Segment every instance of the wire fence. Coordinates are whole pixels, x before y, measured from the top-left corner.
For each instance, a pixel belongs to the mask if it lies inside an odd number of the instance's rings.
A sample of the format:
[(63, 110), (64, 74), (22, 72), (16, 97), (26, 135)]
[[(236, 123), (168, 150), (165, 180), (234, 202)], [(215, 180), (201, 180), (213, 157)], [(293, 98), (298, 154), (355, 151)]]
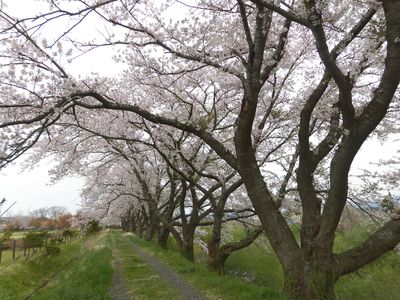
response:
[(12, 239), (5, 241), (0, 241), (0, 271), (5, 269), (17, 261), (24, 260), (26, 261), (31, 259), (39, 254), (45, 254), (52, 247), (56, 247), (62, 244), (68, 243), (80, 236), (79, 232), (68, 230), (53, 233), (43, 232), (27, 232), (22, 238)]

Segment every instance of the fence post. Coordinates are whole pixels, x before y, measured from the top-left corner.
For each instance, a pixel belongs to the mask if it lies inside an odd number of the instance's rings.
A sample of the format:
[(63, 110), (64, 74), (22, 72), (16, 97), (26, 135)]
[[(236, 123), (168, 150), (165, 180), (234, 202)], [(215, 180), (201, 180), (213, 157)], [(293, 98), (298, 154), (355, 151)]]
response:
[(16, 245), (16, 241), (14, 238), (13, 243), (13, 262), (15, 259)]

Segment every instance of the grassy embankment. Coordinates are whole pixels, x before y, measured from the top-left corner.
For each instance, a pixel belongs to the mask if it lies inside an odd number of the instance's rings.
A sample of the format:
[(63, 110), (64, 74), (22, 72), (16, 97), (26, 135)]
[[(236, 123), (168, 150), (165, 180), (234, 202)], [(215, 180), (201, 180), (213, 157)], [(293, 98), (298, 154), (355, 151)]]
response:
[[(363, 300), (390, 299), (395, 300), (399, 299), (400, 291), (400, 278), (398, 275), (400, 268), (400, 252), (393, 252), (388, 253), (373, 263), (352, 274), (340, 278), (336, 286), (336, 293), (339, 300)], [(266, 241), (258, 240), (256, 243), (247, 248), (234, 253), (227, 261), (227, 271), (249, 279), (258, 284), (268, 286), (275, 290), (281, 290), (283, 283), (283, 273), (276, 257)], [(353, 246), (358, 245), (374, 230), (374, 226), (362, 224), (350, 231), (338, 233), (335, 242), (335, 252), (340, 253)], [(242, 230), (238, 229), (232, 233), (237, 238), (243, 234)]]
[[(0, 269), (0, 270), (9, 265), (13, 262), (13, 253), (12, 249), (4, 249), (1, 254)], [(25, 233), (24, 231), (17, 231), (12, 233), (11, 238), (15, 240), (19, 240), (23, 238)], [(22, 257), (23, 255), (23, 250), (21, 247), (17, 247), (15, 254), (15, 258), (18, 259)], [(3, 234), (4, 233), (0, 233), (0, 239), (2, 238)], [(8, 244), (11, 241), (7, 241)]]
[[(33, 231), (13, 231), (10, 240), (16, 240), (17, 244), (15, 255), (15, 260), (17, 261), (25, 259), (24, 250), (22, 246), (22, 240), (26, 234)], [(1, 253), (0, 270), (8, 266), (13, 263), (13, 252), (12, 248), (4, 249), (4, 247)], [(30, 259), (39, 255), (44, 254), (36, 248), (31, 251), (28, 250), (25, 254), (29, 254)], [(61, 235), (63, 231), (57, 230), (52, 230), (47, 232), (53, 235)], [(11, 245), (12, 241), (8, 240), (9, 241), (2, 242)], [(3, 233), (0, 233), (0, 239), (3, 235)], [(35, 231), (40, 233), (40, 230)], [(0, 275), (1, 277), (1, 272)]]
[[(220, 277), (206, 269), (204, 262), (204, 255), (198, 247), (195, 252), (202, 262), (190, 263), (180, 256), (173, 241), (169, 241), (170, 250), (162, 250), (153, 243), (144, 241), (134, 236), (129, 236), (130, 240), (138, 244), (168, 264), (183, 277), (185, 278), (201, 291), (212, 298), (229, 299), (253, 299), (286, 299), (280, 292), (283, 285), (283, 274), (277, 259), (265, 238), (260, 239), (249, 247), (236, 252), (228, 259), (226, 266), (228, 275)], [(400, 291), (400, 278), (398, 274), (400, 267), (400, 252), (390, 252), (373, 263), (352, 274), (342, 277), (336, 285), (336, 292), (339, 300), (354, 300), (399, 299)], [(351, 231), (338, 234), (335, 243), (335, 251), (339, 253), (363, 241), (373, 230), (373, 226), (364, 225), (355, 228)], [(233, 238), (238, 239), (245, 233), (239, 226), (232, 231)]]
[(62, 250), (60, 254), (54, 257), (41, 255), (30, 261), (21, 261), (10, 266), (0, 272), (0, 299), (4, 300), (13, 299), (23, 299), (28, 296), (32, 295), (31, 299), (57, 299), (61, 300), (78, 299), (108, 299), (108, 288), (110, 284), (112, 275), (111, 258), (111, 250), (107, 245), (107, 240), (97, 241), (99, 236), (84, 238), (73, 241), (69, 244), (62, 246)]
[[(182, 277), (189, 282), (203, 294), (212, 299), (254, 299), (264, 299), (279, 300), (286, 299), (279, 291), (266, 286), (261, 286), (254, 283), (247, 282), (240, 278), (228, 274), (224, 276), (220, 276), (215, 273), (208, 270), (204, 263), (200, 262), (192, 263), (183, 258), (176, 248), (172, 240), (170, 240), (170, 250), (164, 250), (158, 247), (155, 243), (142, 240), (133, 235), (124, 235), (125, 242), (128, 248), (130, 243), (135, 243), (167, 264)], [(150, 297), (146, 299), (173, 299), (171, 298), (164, 298)], [(119, 238), (120, 233), (114, 233)], [(200, 250), (196, 249), (198, 256)]]
[[(172, 240), (170, 240), (170, 250), (163, 250), (153, 243), (144, 241), (131, 234), (126, 234), (112, 230), (109, 234), (102, 234), (102, 238), (96, 237), (80, 239), (64, 246), (60, 255), (55, 257), (38, 257), (32, 261), (17, 263), (0, 272), (0, 299), (22, 299), (47, 281), (46, 285), (36, 293), (32, 299), (109, 299), (109, 290), (113, 273), (112, 260), (112, 247), (120, 262), (121, 271), (125, 278), (128, 292), (137, 299), (180, 299), (179, 294), (159, 277), (163, 276), (152, 271), (132, 249), (132, 243), (137, 244), (166, 263), (201, 292), (213, 299), (285, 299), (280, 292), (282, 285), (282, 272), (276, 258), (264, 238), (247, 248), (234, 253), (227, 261), (227, 276), (219, 276), (208, 270), (204, 263), (204, 254), (197, 248), (197, 257), (203, 258), (203, 262), (192, 263), (184, 259), (177, 250)], [(336, 290), (339, 299), (357, 300), (362, 299), (397, 299), (400, 294), (400, 279), (398, 275), (400, 268), (400, 255), (396, 252), (391, 252), (372, 264), (353, 274), (346, 276), (339, 280)], [(372, 228), (364, 226), (349, 232), (338, 234), (335, 247), (338, 252), (357, 244), (365, 238)], [(238, 238), (244, 233), (240, 228), (235, 228), (232, 235)]]

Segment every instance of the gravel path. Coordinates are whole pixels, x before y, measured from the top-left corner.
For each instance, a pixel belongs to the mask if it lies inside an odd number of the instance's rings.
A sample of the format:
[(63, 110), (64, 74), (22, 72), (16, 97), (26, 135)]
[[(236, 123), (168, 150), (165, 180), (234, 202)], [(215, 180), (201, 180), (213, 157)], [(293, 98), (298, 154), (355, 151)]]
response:
[(114, 273), (113, 275), (111, 287), (109, 291), (109, 294), (112, 300), (131, 300), (132, 298), (128, 295), (127, 290), (126, 283), (122, 273), (122, 270), (120, 261), (118, 257), (117, 251), (113, 244), (113, 261)]
[(189, 300), (207, 300), (207, 298), (199, 293), (199, 292), (188, 283), (179, 277), (180, 276), (169, 267), (160, 261), (155, 257), (147, 252), (143, 250), (137, 245), (133, 244), (132, 246), (137, 255), (138, 255), (154, 270), (159, 273), (160, 273), (161, 277), (179, 291), (180, 291), (183, 297)]

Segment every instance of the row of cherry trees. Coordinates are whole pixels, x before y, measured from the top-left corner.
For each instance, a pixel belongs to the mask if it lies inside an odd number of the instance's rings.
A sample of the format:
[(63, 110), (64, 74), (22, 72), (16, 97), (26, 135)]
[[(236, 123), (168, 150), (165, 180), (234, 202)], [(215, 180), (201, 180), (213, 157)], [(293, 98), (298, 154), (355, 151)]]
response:
[[(71, 143), (63, 138), (63, 145), (53, 140), (51, 154), (62, 159), (56, 173), (63, 174), (70, 169), (87, 179), (83, 194), (86, 213), (94, 217), (120, 222), (125, 230), (132, 231), (150, 241), (156, 233), (159, 246), (166, 247), (168, 238), (171, 234), (185, 257), (194, 261), (194, 244), (196, 228), (206, 226), (212, 229), (207, 245), (210, 267), (223, 274), (225, 260), (232, 252), (250, 245), (262, 231), (256, 219), (254, 210), (241, 189), (242, 181), (235, 172), (223, 166), (218, 158), (203, 142), (193, 139), (187, 134), (176, 132), (177, 136), (166, 132), (167, 139), (155, 138), (150, 127), (145, 122), (140, 125), (136, 123), (137, 133), (142, 130), (141, 140), (107, 136), (99, 132), (95, 134), (82, 127), (72, 127), (64, 128), (64, 133), (75, 140), (75, 148), (69, 151), (68, 148)], [(221, 237), (224, 223), (229, 221), (242, 221), (248, 229), (248, 235), (239, 241), (229, 240), (228, 244), (222, 244)]]
[[(357, 192), (357, 187), (349, 178), (353, 160), (369, 136), (389, 137), (398, 132), (398, 121), (400, 66), (400, 1), (306, 1), (224, 0), (173, 1), (106, 0), (66, 1), (50, 0), (48, 9), (30, 17), (14, 18), (4, 7), (1, 12), (0, 166), (5, 166), (31, 149), (33, 163), (45, 155), (52, 155), (60, 161), (52, 174), (56, 180), (70, 174), (80, 174), (87, 179), (83, 195), (89, 211), (122, 217), (123, 225), (150, 239), (156, 233), (159, 243), (165, 246), (168, 235), (172, 235), (187, 258), (192, 259), (195, 229), (207, 224), (213, 229), (207, 245), (211, 266), (221, 272), (226, 258), (231, 252), (249, 245), (263, 230), (284, 269), (284, 292), (296, 299), (334, 299), (334, 286), (339, 277), (357, 270), (395, 247), (400, 242), (400, 218), (397, 211), (373, 234), (361, 244), (342, 253), (333, 253), (335, 232), (348, 199)], [(262, 227), (253, 227), (242, 241), (221, 243), (222, 224), (232, 218), (253, 223), (256, 214)], [(89, 75), (83, 63), (85, 57), (97, 57), (96, 66), (105, 64), (111, 52), (120, 71), (119, 76)], [(301, 213), (300, 243), (293, 233), (290, 215), (299, 209)], [(392, 172), (387, 186), (398, 186), (397, 169)]]

